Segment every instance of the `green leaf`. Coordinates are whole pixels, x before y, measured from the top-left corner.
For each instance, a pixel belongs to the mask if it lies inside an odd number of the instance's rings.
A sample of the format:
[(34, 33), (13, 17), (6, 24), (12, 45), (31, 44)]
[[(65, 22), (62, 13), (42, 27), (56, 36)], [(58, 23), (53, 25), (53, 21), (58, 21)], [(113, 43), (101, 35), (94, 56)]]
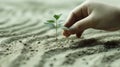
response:
[(55, 23), (55, 21), (53, 20), (47, 20), (48, 23)]
[(61, 17), (62, 14), (58, 14), (57, 16), (56, 13), (53, 17), (57, 20)]

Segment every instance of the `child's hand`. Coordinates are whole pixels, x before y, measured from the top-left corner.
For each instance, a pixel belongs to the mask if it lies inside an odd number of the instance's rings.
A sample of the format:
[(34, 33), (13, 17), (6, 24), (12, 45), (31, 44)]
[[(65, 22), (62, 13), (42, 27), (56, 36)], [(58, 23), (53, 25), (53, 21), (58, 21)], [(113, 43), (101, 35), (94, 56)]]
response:
[(84, 31), (85, 30), (89, 28), (91, 28), (103, 30), (112, 31), (120, 29), (120, 9), (116, 7), (108, 5), (109, 4), (104, 4), (96, 2), (91, 2), (87, 1), (85, 2), (81, 5), (76, 8), (70, 13), (66, 22), (65, 27), (71, 28), (68, 30), (64, 30), (63, 35), (67, 37), (68, 37), (73, 34), (76, 34), (77, 38), (78, 36), (79, 38)]

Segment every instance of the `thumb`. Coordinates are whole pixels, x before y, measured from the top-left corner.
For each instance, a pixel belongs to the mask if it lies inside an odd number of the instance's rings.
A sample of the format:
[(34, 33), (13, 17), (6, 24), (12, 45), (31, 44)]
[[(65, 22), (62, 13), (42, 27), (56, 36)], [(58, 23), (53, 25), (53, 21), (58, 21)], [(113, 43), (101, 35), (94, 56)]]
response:
[(72, 34), (76, 34), (78, 38), (79, 37), (81, 36), (81, 35), (84, 31), (85, 30), (92, 27), (94, 22), (93, 23), (94, 20), (92, 15), (89, 15), (89, 16), (83, 19), (78, 21), (70, 27), (70, 29), (66, 32), (70, 34), (67, 35), (70, 36)]

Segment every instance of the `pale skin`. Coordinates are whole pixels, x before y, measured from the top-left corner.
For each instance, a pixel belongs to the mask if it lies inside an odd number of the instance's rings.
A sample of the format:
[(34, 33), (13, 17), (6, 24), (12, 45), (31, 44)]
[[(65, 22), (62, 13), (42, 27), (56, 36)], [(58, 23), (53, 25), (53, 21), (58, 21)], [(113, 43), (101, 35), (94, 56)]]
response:
[(74, 34), (79, 38), (80, 38), (82, 34), (86, 29), (90, 28), (102, 30), (109, 31), (115, 31), (120, 29), (120, 8), (114, 6), (108, 5), (110, 4), (105, 4), (97, 2), (86, 1), (79, 6), (72, 10), (67, 19), (64, 26), (69, 28), (69, 30), (64, 30), (63, 33), (64, 36), (69, 37), (69, 36)]

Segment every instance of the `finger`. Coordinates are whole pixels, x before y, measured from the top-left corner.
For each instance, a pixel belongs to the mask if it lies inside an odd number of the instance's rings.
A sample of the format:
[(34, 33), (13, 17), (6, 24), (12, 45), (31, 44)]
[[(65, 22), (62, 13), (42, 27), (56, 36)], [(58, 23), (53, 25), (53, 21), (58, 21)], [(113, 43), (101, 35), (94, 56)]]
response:
[(63, 34), (65, 37), (69, 37), (70, 35), (70, 34), (66, 29), (65, 31), (64, 29)]
[[(93, 27), (93, 23), (94, 23), (92, 18), (93, 16), (94, 15), (89, 15), (89, 16), (81, 20), (80, 20), (70, 27), (70, 29), (66, 32), (70, 34), (69, 35), (73, 34), (77, 34), (77, 36), (78, 36), (82, 34), (82, 33), (85, 29)], [(79, 35), (78, 34), (79, 32)]]
[[(87, 12), (88, 14), (87, 9), (87, 7), (83, 4), (85, 3), (82, 4), (76, 8), (70, 13), (68, 17), (65, 25), (63, 26), (70, 28), (73, 24), (87, 16), (88, 16)], [(71, 36), (70, 35), (68, 31), (66, 30), (64, 30), (63, 35), (67, 37)]]
[(78, 17), (77, 17), (75, 12), (71, 12), (68, 17), (66, 21), (64, 26), (69, 28), (70, 27), (76, 22), (79, 20)]
[[(69, 15), (64, 26), (69, 28), (70, 27), (75, 23), (80, 20), (84, 18), (85, 16), (83, 15), (87, 15), (87, 10), (85, 9), (88, 9), (84, 6), (84, 2), (83, 4), (75, 8)], [(83, 14), (84, 13), (86, 14)]]

